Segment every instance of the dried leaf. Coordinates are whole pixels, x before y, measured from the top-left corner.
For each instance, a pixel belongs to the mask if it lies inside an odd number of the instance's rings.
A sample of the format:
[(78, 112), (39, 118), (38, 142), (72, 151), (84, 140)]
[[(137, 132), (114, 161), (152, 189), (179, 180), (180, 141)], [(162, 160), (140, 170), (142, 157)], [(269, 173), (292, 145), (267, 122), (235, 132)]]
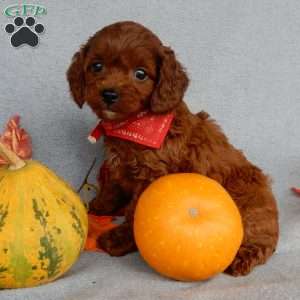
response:
[[(3, 133), (0, 137), (0, 141), (6, 145), (10, 149), (15, 153), (22, 159), (30, 159), (32, 156), (32, 146), (31, 139), (27, 132), (22, 128), (20, 126), (20, 115), (16, 115), (11, 117), (7, 124)], [(8, 163), (4, 158), (0, 157), (0, 165), (4, 165)]]

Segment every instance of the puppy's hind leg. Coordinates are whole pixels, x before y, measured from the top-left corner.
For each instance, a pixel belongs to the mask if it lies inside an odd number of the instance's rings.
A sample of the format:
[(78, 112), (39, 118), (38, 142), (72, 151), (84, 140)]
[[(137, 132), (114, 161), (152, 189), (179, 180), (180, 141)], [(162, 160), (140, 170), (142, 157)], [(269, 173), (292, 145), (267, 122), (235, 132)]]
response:
[[(279, 232), (278, 219), (278, 214), (275, 199), (265, 177), (261, 183), (256, 177), (253, 182), (245, 181), (238, 179), (236, 181), (232, 181), (226, 187), (238, 206), (241, 214), (244, 228), (244, 236), (242, 244), (234, 260), (225, 272), (234, 276), (246, 275), (256, 266), (265, 263), (275, 250), (277, 244)], [(263, 178), (264, 174), (258, 174)]]

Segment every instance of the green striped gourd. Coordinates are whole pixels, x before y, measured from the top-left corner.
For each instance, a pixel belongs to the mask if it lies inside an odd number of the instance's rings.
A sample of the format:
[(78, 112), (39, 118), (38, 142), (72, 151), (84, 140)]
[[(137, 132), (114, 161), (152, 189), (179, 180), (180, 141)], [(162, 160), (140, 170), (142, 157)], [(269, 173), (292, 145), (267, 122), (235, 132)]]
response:
[(78, 196), (72, 188), (50, 170), (39, 162), (31, 160), (23, 161), (0, 143), (0, 153), (10, 162), (10, 166), (0, 168), (0, 288), (14, 288), (35, 286), (52, 281), (66, 272), (77, 259), (84, 246), (87, 234), (87, 213)]

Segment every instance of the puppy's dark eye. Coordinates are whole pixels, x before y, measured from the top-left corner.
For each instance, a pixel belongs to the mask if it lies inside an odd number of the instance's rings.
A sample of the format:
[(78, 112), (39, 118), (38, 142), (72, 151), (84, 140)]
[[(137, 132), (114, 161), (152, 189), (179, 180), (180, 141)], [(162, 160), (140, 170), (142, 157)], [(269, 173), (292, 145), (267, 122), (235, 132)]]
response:
[(91, 71), (96, 73), (101, 72), (103, 68), (103, 64), (99, 62), (98, 62), (91, 64), (90, 69), (91, 67)]
[(139, 68), (135, 70), (134, 75), (134, 76), (137, 80), (142, 81), (146, 80), (148, 77), (148, 76), (145, 70), (141, 68)]

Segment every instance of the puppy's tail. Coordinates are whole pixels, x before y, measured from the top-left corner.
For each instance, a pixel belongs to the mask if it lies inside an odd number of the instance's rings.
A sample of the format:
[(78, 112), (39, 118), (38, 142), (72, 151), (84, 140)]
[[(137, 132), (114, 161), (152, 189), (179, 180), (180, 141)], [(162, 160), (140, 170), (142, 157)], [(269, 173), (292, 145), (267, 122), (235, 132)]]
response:
[(201, 120), (205, 120), (209, 118), (210, 116), (208, 113), (202, 110), (201, 112), (200, 110), (200, 112), (196, 114)]

